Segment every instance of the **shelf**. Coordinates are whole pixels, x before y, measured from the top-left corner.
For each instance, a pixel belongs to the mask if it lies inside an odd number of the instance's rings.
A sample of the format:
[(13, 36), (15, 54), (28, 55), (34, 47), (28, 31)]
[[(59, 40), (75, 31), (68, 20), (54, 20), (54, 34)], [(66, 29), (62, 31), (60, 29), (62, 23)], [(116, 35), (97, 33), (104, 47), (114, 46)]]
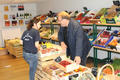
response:
[[(107, 61), (110, 62), (111, 60), (111, 52), (113, 52), (119, 54), (120, 54), (120, 51), (113, 50), (109, 48), (105, 48), (94, 46), (93, 45), (94, 51), (93, 53), (95, 54), (93, 54), (94, 58), (94, 66), (97, 67), (98, 63), (97, 57), (98, 59), (97, 54), (98, 54), (97, 50), (100, 50), (107, 51)], [(85, 23), (80, 24), (83, 26), (92, 26), (93, 28), (93, 39), (95, 40), (97, 37), (97, 27), (107, 27), (110, 31), (111, 29), (111, 27), (120, 27), (120, 25), (116, 24), (103, 24), (97, 23), (95, 24), (91, 23), (87, 24)]]
[(113, 50), (108, 48), (104, 48), (95, 46), (93, 46), (94, 48), (106, 51), (108, 51), (120, 54), (120, 51)]
[[(109, 26), (116, 27), (120, 27), (120, 25), (116, 24), (103, 24), (97, 23), (94, 25), (99, 26)], [(93, 23), (87, 23), (89, 24), (83, 23), (80, 24), (83, 26), (93, 26)]]
[(120, 25), (116, 24), (95, 24), (98, 26), (107, 26), (116, 27), (120, 27)]
[(53, 23), (41, 23), (41, 25), (52, 25), (50, 24), (55, 25), (60, 25), (60, 24), (56, 22), (51, 22)]
[(85, 24), (87, 23), (81, 23), (82, 26), (93, 26), (93, 24), (91, 23)]

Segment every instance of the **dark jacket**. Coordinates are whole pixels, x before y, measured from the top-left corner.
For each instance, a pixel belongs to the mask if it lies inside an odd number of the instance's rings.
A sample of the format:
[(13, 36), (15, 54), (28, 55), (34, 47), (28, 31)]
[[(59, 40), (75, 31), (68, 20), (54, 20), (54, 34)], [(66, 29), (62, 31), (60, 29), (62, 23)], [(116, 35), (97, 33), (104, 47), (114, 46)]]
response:
[[(67, 51), (67, 55), (70, 55), (72, 60), (74, 60), (75, 56), (80, 56), (82, 58), (84, 55), (86, 57), (88, 54), (90, 50), (91, 46), (88, 38), (86, 34), (83, 30), (82, 26), (76, 21), (71, 19), (68, 25), (67, 32), (67, 40), (68, 42), (67, 47), (68, 45)], [(58, 38), (61, 43), (63, 41), (64, 43), (64, 39), (63, 28), (65, 27), (60, 27), (59, 33), (58, 34)]]

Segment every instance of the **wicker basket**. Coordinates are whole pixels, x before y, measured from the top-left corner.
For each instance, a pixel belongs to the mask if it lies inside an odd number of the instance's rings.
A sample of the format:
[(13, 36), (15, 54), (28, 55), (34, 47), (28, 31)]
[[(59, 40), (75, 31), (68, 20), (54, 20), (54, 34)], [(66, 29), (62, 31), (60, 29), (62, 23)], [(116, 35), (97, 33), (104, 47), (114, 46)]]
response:
[(104, 80), (115, 80), (115, 78), (114, 69), (112, 65), (108, 64), (107, 64), (103, 66), (102, 66), (98, 72), (97, 79), (97, 80), (103, 80), (103, 79), (101, 79), (101, 74), (104, 68), (105, 70), (106, 67), (110, 67), (112, 71), (112, 74), (108, 74), (103, 76), (105, 77), (102, 76), (104, 79)]
[(92, 73), (87, 71), (83, 72), (80, 76), (78, 80), (96, 80), (96, 79)]

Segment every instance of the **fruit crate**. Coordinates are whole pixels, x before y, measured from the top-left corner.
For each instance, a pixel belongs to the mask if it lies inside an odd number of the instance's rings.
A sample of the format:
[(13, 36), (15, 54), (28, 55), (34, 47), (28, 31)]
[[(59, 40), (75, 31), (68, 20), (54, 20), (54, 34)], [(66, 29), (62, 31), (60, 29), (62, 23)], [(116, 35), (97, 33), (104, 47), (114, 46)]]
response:
[(22, 57), (23, 51), (23, 47), (20, 43), (20, 39), (12, 39), (10, 40), (5, 40), (5, 46), (9, 53), (14, 56), (17, 57)]
[(111, 49), (113, 49), (119, 52), (120, 51), (120, 47), (119, 43), (120, 45), (119, 39), (120, 41), (120, 37), (114, 36), (113, 37), (113, 38), (109, 43), (107, 47)]
[(49, 60), (54, 59), (59, 56), (64, 55), (66, 54), (61, 52), (63, 51), (62, 50), (60, 46), (58, 45), (50, 44), (49, 46), (48, 43), (46, 47), (48, 47), (48, 48), (43, 49), (39, 51), (40, 59), (41, 61), (45, 61)]
[(33, 79), (38, 80), (52, 80), (52, 76), (49, 75), (43, 71), (39, 69), (37, 69), (35, 74), (35, 78)]
[(69, 72), (79, 68), (79, 65), (78, 65), (74, 62), (65, 56), (60, 56), (56, 58), (54, 62), (56, 65), (58, 67), (65, 72)]
[(97, 13), (96, 14), (93, 18), (94, 19), (100, 19), (101, 16), (104, 15), (104, 14), (107, 10), (107, 8), (103, 8)]
[(8, 52), (12, 55), (16, 57), (22, 57), (23, 51), (23, 47), (22, 46), (16, 47), (15, 47), (11, 45), (9, 45), (8, 50)]
[[(92, 74), (90, 69), (86, 67), (80, 65), (79, 68), (69, 72), (66, 72), (62, 70), (57, 70), (55, 71), (56, 75), (54, 75), (58, 78), (56, 80), (83, 80), (83, 79), (88, 80), (90, 79), (91, 80), (95, 80), (93, 75)], [(87, 72), (87, 76), (84, 78), (83, 78), (84, 72), (86, 74)], [(75, 67), (75, 66), (74, 65), (74, 67)], [(90, 73), (90, 74), (89, 75), (89, 73)], [(82, 74), (83, 74), (83, 75), (82, 76)], [(86, 79), (86, 77), (87, 77), (87, 78)], [(81, 79), (81, 78), (82, 78), (82, 79)]]
[(93, 45), (96, 46), (105, 48), (113, 38), (114, 37), (110, 34), (114, 31), (108, 31), (104, 29), (104, 30), (101, 31), (97, 36), (97, 38), (93, 41)]
[[(53, 60), (50, 60), (50, 61), (41, 61), (40, 58), (38, 60), (37, 70), (36, 69), (35, 80), (53, 80), (53, 77), (52, 74), (54, 70), (54, 64), (53, 64)], [(40, 57), (40, 56), (39, 56)]]

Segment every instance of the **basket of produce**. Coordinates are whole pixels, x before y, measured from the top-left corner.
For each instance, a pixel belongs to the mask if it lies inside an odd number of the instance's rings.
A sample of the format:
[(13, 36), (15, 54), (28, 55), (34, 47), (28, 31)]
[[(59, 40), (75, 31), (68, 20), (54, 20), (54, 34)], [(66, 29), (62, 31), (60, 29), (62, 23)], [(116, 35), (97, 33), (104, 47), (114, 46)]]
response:
[(104, 15), (104, 14), (107, 10), (107, 8), (103, 8), (97, 13), (96, 14), (94, 17), (94, 19), (100, 19), (101, 16)]
[(107, 64), (103, 66), (102, 66), (98, 72), (97, 76), (97, 80), (115, 80), (115, 78), (114, 69), (112, 65), (108, 64)]
[(85, 71), (86, 72), (83, 72), (80, 76), (78, 80), (96, 80), (93, 74), (89, 72)]

